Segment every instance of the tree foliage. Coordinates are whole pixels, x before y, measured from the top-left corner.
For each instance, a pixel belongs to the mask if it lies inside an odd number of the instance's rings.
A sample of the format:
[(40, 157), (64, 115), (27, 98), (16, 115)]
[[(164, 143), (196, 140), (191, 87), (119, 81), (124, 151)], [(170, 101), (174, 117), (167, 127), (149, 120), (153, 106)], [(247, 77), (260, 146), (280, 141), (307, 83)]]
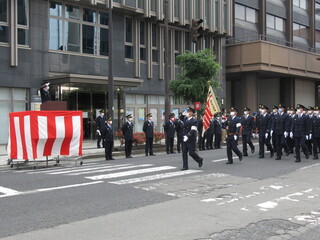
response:
[(221, 68), (221, 67), (216, 61), (216, 56), (208, 49), (202, 50), (196, 53), (192, 53), (189, 51), (187, 51), (176, 58), (177, 65), (182, 68), (182, 73), (177, 75), (177, 79), (170, 81), (170, 89), (175, 95), (183, 98), (187, 102), (198, 102), (205, 103), (207, 96), (209, 86), (207, 81), (211, 81), (211, 85), (214, 90), (219, 88), (219, 83), (216, 79)]

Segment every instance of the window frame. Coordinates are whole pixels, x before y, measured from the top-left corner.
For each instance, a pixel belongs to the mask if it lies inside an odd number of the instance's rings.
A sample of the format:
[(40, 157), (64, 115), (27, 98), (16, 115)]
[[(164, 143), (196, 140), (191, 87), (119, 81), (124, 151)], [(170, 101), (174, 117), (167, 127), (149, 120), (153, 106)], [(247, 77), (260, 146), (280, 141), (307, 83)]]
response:
[[(132, 17), (125, 15), (124, 18), (124, 44), (125, 42), (124, 47), (125, 47), (124, 56), (125, 60), (132, 61), (135, 59), (134, 46), (134, 29), (133, 31), (134, 26), (134, 22)], [(131, 19), (132, 29), (132, 31), (131, 42), (127, 42), (127, 34), (126, 25), (127, 25), (126, 21), (127, 19)], [(132, 52), (132, 58), (130, 58), (126, 57), (126, 47), (130, 47)]]
[[(151, 28), (151, 49), (152, 53), (150, 54), (152, 54), (151, 59), (152, 64), (159, 64), (159, 29), (157, 24), (156, 23), (152, 23)], [(154, 51), (157, 51), (157, 61), (154, 61)], [(154, 26), (155, 28), (156, 36), (153, 36), (154, 30)], [(155, 38), (156, 43), (155, 46), (154, 46), (153, 42)]]
[[(284, 33), (286, 32), (285, 29), (285, 19), (279, 17), (271, 14), (267, 14), (266, 19), (267, 17), (266, 26), (268, 29), (272, 29), (272, 30)], [(277, 29), (277, 20), (282, 20), (282, 30)], [(272, 28), (271, 26), (268, 26), (268, 17), (272, 17), (273, 19), (273, 24)]]
[[(235, 5), (235, 9), (238, 8), (236, 7), (240, 7), (244, 8), (244, 17), (243, 19), (236, 16), (236, 13), (235, 16), (233, 17), (237, 20), (244, 21), (249, 23), (256, 24), (258, 23), (258, 13), (256, 9), (248, 7), (244, 5), (236, 3)], [(248, 15), (248, 11), (254, 11), (255, 16), (255, 20), (254, 22), (250, 20), (249, 21)], [(238, 11), (235, 10), (235, 12), (235, 13)]]
[(0, 26), (3, 27), (7, 28), (8, 32), (8, 35), (7, 42), (0, 42), (0, 45), (3, 46), (9, 46), (10, 38), (10, 32), (9, 17), (9, 0), (6, 0), (6, 22), (0, 21)]

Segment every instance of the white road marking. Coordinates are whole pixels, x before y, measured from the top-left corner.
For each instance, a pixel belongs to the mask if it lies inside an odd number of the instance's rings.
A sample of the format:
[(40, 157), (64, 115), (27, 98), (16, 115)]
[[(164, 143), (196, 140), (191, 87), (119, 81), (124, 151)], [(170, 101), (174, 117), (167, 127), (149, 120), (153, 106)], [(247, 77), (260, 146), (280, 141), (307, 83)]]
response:
[(100, 180), (104, 179), (117, 178), (126, 176), (135, 175), (146, 173), (161, 171), (166, 170), (176, 169), (176, 167), (168, 166), (164, 166), (162, 167), (158, 167), (143, 169), (127, 171), (123, 172), (108, 174), (100, 175), (89, 177), (85, 177), (85, 178), (93, 180)]
[(76, 169), (81, 169), (96, 166), (111, 166), (107, 164), (103, 164), (93, 163), (91, 164), (87, 164), (84, 166), (66, 167), (68, 166), (64, 167), (61, 167), (53, 169), (45, 170), (29, 170), (31, 171), (27, 174), (35, 174), (48, 173), (60, 171), (66, 170), (67, 172), (67, 170)]
[(74, 176), (86, 174), (99, 173), (103, 172), (107, 172), (121, 170), (136, 168), (141, 167), (150, 167), (154, 165), (152, 164), (146, 164), (142, 165), (135, 165), (131, 166), (117, 167), (106, 169), (104, 169), (89, 171), (77, 173), (72, 173), (66, 175), (70, 176)]
[[(224, 159), (213, 160), (211, 161), (215, 163), (216, 162), (220, 162), (228, 160), (228, 158), (222, 158)], [(237, 157), (233, 157), (233, 159), (239, 158)]]
[(173, 177), (185, 175), (197, 173), (204, 172), (201, 170), (186, 170), (188, 171), (183, 171), (167, 173), (161, 174), (153, 175), (137, 178), (127, 179), (118, 181), (108, 182), (110, 183), (120, 185), (136, 183), (148, 181), (156, 180)]
[(129, 164), (122, 164), (124, 165), (120, 165), (114, 166), (110, 165), (106, 166), (107, 165), (96, 167), (90, 168), (74, 169), (71, 170), (67, 169), (61, 171), (48, 173), (50, 175), (66, 174), (80, 172), (91, 170), (106, 169), (114, 168), (118, 166), (120, 167), (125, 166), (131, 165)]
[[(17, 191), (9, 188), (7, 188), (0, 186), (0, 193), (2, 193), (6, 195), (14, 195), (20, 192)], [(1, 194), (0, 196), (1, 198)]]
[(105, 183), (102, 181), (94, 181), (96, 182), (91, 182), (79, 184), (68, 185), (56, 187), (49, 188), (45, 188), (34, 190), (22, 192), (17, 192), (13, 194), (1, 195), (0, 194), (0, 198), (10, 197), (11, 196), (15, 196), (31, 194), (45, 192), (53, 191), (58, 190), (73, 188), (85, 186), (97, 184), (101, 183)]

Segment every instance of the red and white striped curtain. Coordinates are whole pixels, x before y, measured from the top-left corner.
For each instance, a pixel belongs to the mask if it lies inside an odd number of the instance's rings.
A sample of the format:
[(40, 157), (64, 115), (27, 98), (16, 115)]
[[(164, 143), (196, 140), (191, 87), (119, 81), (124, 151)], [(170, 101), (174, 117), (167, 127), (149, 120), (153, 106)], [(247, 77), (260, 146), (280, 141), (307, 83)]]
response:
[(25, 159), (35, 159), (47, 156), (57, 155), (74, 156), (82, 156), (83, 127), (82, 112), (80, 111), (27, 111), (25, 112), (15, 112), (9, 114), (9, 130), (8, 153), (9, 159), (15, 159), (20, 160)]

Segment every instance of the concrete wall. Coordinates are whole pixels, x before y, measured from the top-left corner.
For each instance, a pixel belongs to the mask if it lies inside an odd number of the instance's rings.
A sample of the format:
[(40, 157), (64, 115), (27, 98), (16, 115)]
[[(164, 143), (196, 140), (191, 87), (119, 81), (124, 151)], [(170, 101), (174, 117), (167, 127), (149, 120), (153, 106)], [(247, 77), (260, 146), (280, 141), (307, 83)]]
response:
[(307, 107), (310, 106), (314, 106), (315, 104), (315, 94), (316, 88), (315, 83), (314, 81), (297, 79), (295, 81), (295, 103), (298, 104), (302, 104)]

